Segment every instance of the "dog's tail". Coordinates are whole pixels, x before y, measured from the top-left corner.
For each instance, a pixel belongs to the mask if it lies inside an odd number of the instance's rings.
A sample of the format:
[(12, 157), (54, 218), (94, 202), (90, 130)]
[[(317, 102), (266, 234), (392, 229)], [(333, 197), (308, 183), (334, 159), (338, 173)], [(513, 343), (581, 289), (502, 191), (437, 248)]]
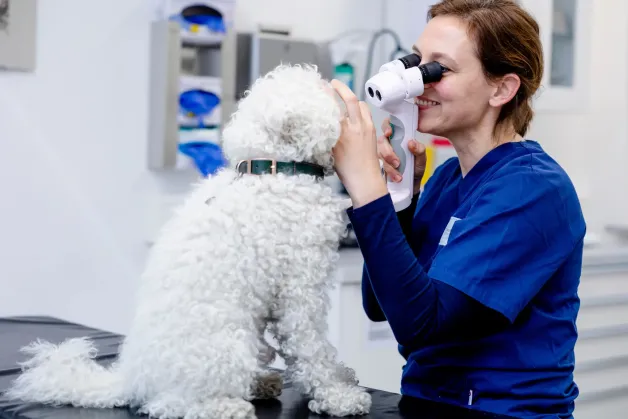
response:
[(58, 405), (72, 405), (80, 407), (90, 407), (107, 408), (124, 406), (126, 402), (123, 395), (123, 388), (121, 376), (116, 365), (108, 368), (98, 364), (95, 359), (96, 349), (92, 342), (85, 338), (74, 338), (57, 345), (43, 341), (37, 341), (23, 348), (22, 352), (31, 355), (30, 359), (22, 363), (22, 372), (4, 394), (8, 398), (30, 402)]

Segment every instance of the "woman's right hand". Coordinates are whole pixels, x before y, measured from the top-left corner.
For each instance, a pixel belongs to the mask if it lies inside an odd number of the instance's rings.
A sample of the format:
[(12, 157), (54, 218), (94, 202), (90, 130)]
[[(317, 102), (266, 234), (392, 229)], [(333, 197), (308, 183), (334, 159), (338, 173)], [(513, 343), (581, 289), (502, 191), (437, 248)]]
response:
[[(397, 182), (401, 181), (402, 176), (397, 169), (400, 163), (398, 157), (394, 152), (389, 140), (393, 132), (390, 123), (390, 119), (386, 118), (382, 124), (383, 135), (377, 138), (377, 150), (379, 158), (383, 161), (383, 168), (388, 178), (393, 181)], [(426, 167), (426, 159), (427, 159), (425, 146), (421, 143), (413, 139), (409, 141), (408, 146), (410, 151), (414, 156), (415, 167), (414, 168), (414, 185), (413, 192), (415, 196), (419, 192)]]

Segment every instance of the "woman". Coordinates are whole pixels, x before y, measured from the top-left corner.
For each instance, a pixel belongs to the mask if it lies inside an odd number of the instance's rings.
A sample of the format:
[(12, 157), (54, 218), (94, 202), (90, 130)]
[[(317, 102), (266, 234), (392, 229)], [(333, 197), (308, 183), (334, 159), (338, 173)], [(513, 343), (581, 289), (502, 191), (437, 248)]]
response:
[[(421, 112), (417, 130), (450, 139), (458, 155), (440, 166), (419, 193), (425, 158), (424, 147), (413, 141), (410, 148), (416, 156), (414, 205), (396, 215), (380, 171), (379, 158), (385, 161), (384, 168), (389, 177), (397, 176), (395, 157), (385, 137), (377, 139), (369, 110), (341, 82), (332, 82), (347, 106), (347, 116), (343, 123), (343, 133), (334, 151), (337, 172), (354, 205), (348, 212), (366, 264), (362, 283), (364, 311), (372, 321), (388, 321), (406, 361), (400, 386), (403, 395), (468, 406), (472, 409), (523, 418), (571, 418), (578, 389), (573, 379), (579, 277), (581, 268), (585, 225), (578, 197), (568, 176), (537, 142), (524, 139), (533, 115), (530, 103), (544, 73), (538, 23), (512, 0), (444, 0), (430, 8), (428, 24), (414, 47), (424, 62), (437, 61), (448, 69), (440, 81), (429, 86), (417, 101)], [(384, 135), (392, 133), (385, 125)]]

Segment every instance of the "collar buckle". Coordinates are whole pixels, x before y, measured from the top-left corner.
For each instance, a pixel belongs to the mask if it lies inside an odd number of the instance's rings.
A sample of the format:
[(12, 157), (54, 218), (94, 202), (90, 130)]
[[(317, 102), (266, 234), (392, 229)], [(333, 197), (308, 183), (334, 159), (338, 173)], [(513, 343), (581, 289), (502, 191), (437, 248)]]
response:
[[(252, 161), (268, 161), (271, 163), (270, 167), (271, 174), (277, 174), (277, 162), (275, 159), (259, 158), (254, 158), (252, 159), (242, 160), (237, 163), (235, 169), (241, 177), (244, 173), (248, 174), (252, 174)], [(242, 163), (246, 163), (246, 173), (240, 170)]]

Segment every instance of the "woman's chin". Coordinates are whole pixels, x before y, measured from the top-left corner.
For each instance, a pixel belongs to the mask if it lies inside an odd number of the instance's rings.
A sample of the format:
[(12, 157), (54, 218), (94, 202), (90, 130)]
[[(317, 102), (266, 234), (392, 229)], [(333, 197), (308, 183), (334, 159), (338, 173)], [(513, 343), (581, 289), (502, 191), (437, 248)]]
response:
[(419, 121), (417, 129), (418, 132), (423, 134), (434, 135), (438, 135), (438, 129), (436, 125), (434, 124), (429, 123), (429, 121)]

